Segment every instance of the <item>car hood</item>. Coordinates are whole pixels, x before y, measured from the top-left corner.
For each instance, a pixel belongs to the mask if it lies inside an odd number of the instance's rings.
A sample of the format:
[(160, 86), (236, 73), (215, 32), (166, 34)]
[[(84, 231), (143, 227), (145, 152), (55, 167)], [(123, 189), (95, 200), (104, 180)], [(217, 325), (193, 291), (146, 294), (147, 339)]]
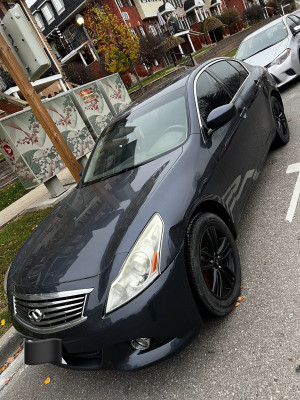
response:
[(12, 264), (10, 276), (14, 284), (20, 287), (45, 287), (87, 278), (98, 275), (111, 266), (114, 256), (118, 253), (127, 253), (140, 233), (140, 230), (124, 244), (126, 233), (155, 188), (167, 173), (183, 151), (181, 147), (170, 153), (143, 165), (96, 183), (77, 188), (43, 221), (26, 242)]
[(257, 65), (262, 67), (266, 66), (279, 56), (282, 52), (288, 48), (289, 43), (289, 39), (288, 37), (283, 40), (268, 48), (244, 60), (248, 63), (252, 65)]

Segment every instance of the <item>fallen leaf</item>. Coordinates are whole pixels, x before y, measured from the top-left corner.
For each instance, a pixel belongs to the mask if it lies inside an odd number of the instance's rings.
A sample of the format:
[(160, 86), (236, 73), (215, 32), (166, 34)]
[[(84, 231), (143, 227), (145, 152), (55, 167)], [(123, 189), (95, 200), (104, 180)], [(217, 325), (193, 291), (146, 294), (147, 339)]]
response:
[(236, 302), (235, 307), (237, 307), (241, 304), (239, 302)]
[(0, 369), (2, 372), (7, 369), (7, 365), (3, 365), (5, 366), (1, 367), (1, 369)]
[(14, 361), (15, 357), (15, 356), (8, 358), (7, 363), (10, 364)]
[(288, 358), (288, 360), (294, 363), (294, 359), (292, 358)]
[(241, 285), (240, 288), (241, 289), (245, 288)]
[(239, 298), (238, 296), (237, 302), (242, 302), (245, 298), (245, 296), (240, 296)]
[(46, 385), (50, 383), (50, 378), (49, 377), (44, 381), (44, 385)]
[(4, 326), (5, 324), (5, 319), (2, 319), (1, 322), (1, 326)]
[(3, 383), (6, 385), (10, 382), (12, 381), (12, 377), (11, 377), (6, 381)]

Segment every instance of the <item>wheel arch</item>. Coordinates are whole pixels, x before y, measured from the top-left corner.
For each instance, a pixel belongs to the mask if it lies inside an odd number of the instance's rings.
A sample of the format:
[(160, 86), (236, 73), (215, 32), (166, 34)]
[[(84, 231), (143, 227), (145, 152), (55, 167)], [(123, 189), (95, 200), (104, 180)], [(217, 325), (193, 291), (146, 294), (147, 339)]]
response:
[(279, 92), (273, 89), (270, 94), (270, 97), (275, 97), (281, 104), (283, 107), (283, 104), (281, 96)]
[(191, 222), (197, 214), (205, 212), (214, 214), (221, 218), (228, 227), (230, 230), (235, 240), (237, 237), (237, 233), (235, 225), (232, 220), (232, 219), (226, 209), (219, 203), (215, 201), (211, 200), (206, 200), (199, 204), (193, 212), (189, 222)]

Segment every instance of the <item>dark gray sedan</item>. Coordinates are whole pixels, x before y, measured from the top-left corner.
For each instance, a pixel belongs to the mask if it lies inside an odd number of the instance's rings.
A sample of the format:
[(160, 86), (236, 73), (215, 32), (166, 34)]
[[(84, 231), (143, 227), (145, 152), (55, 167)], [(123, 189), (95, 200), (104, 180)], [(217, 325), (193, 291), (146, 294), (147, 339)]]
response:
[(9, 308), (14, 326), (25, 338), (25, 363), (32, 364), (50, 362), (70, 368), (93, 369), (97, 368), (131, 370), (151, 365), (177, 352), (197, 334), (203, 323), (202, 315), (224, 316), (232, 310), (240, 291), (241, 270), (238, 252), (235, 241), (242, 212), (271, 144), (284, 145), (289, 141), (289, 132), (280, 95), (272, 77), (262, 67), (253, 67), (237, 60), (221, 58), (209, 61), (178, 78), (153, 96), (134, 104), (110, 123), (100, 136), (77, 187), (46, 219), (33, 233), (13, 262), (7, 276), (7, 288)]

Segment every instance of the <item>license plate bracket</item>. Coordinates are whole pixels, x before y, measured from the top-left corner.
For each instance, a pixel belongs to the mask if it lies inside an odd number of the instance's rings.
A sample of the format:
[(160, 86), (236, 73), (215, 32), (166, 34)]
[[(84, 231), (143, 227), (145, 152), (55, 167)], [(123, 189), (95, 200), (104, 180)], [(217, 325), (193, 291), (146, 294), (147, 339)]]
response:
[(24, 339), (24, 363), (28, 365), (36, 365), (46, 363), (58, 363), (58, 364), (62, 363), (62, 339), (54, 339), (32, 340)]

